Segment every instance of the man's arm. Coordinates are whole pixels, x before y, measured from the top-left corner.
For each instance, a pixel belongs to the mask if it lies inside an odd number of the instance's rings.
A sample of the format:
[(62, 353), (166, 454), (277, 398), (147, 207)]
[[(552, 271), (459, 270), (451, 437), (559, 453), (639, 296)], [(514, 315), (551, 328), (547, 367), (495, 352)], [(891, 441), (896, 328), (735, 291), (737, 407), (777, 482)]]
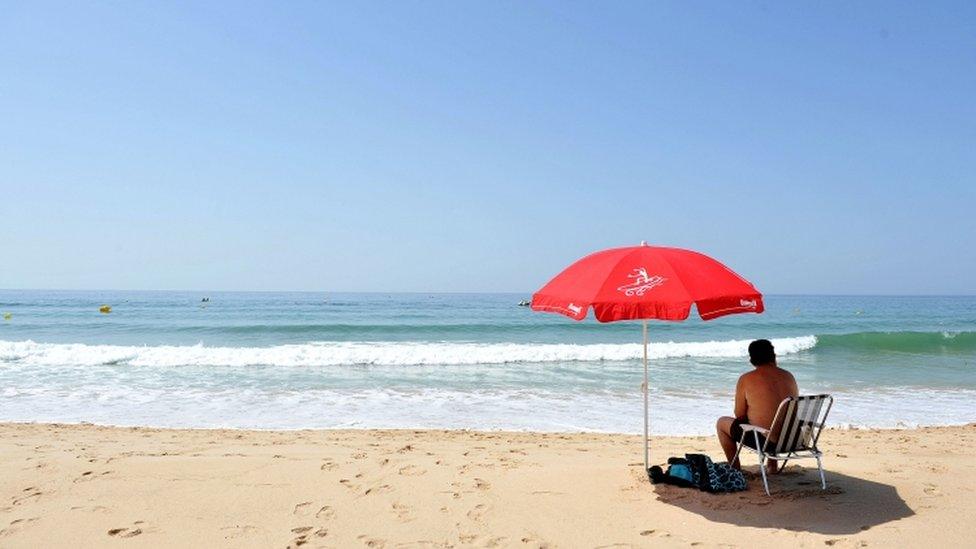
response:
[(735, 418), (746, 418), (748, 409), (745, 392), (745, 374), (739, 378), (736, 386), (734, 406), (734, 414)]

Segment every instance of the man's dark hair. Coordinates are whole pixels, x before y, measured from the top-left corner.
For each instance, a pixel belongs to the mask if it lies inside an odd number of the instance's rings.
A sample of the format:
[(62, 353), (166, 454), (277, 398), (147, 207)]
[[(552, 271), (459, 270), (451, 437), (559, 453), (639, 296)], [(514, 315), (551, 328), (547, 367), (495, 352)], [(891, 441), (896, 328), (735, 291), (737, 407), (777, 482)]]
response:
[(753, 341), (749, 346), (748, 349), (750, 357), (750, 363), (755, 366), (771, 363), (775, 361), (775, 353), (773, 345), (769, 340), (763, 339)]

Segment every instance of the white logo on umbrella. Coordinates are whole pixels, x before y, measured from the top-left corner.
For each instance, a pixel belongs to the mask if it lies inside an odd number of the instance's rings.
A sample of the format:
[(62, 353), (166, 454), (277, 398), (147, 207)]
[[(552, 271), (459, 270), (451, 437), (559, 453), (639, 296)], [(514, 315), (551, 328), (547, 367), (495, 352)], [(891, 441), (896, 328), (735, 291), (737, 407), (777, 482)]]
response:
[(667, 279), (657, 275), (649, 276), (644, 267), (634, 269), (632, 274), (627, 275), (628, 278), (634, 279), (631, 283), (620, 286), (616, 289), (628, 297), (637, 296), (643, 296), (647, 291), (663, 284)]

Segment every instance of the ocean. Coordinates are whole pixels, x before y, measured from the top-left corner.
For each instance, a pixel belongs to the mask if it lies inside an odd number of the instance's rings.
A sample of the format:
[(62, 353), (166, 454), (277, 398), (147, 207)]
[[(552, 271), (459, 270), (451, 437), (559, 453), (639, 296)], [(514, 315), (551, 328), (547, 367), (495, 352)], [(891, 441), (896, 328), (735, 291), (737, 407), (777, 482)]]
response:
[[(90, 423), (131, 426), (285, 429), (318, 428), (437, 428), (640, 433), (642, 427), (640, 323), (577, 322), (516, 305), (530, 294), (409, 294), (66, 291), (2, 291), (0, 300), (0, 421)], [(702, 322), (694, 315), (684, 323), (650, 322), (651, 433), (659, 434), (711, 434), (718, 415), (730, 415), (736, 378), (749, 369), (746, 348), (752, 338), (772, 338), (782, 366), (795, 373), (802, 393), (830, 392), (836, 399), (828, 424), (843, 427), (908, 427), (976, 422), (976, 297), (774, 296), (766, 296), (766, 312)], [(111, 305), (111, 313), (99, 313), (101, 305)]]

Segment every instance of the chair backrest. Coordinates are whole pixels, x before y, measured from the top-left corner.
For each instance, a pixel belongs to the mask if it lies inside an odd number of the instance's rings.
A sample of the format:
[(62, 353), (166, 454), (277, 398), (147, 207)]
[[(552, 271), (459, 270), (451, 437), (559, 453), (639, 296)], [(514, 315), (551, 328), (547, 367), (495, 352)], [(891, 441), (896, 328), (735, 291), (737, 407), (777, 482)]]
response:
[(780, 425), (775, 442), (768, 442), (766, 449), (776, 454), (781, 454), (798, 451), (816, 449), (817, 440), (824, 425), (833, 402), (833, 397), (826, 394), (789, 397), (781, 402), (777, 410), (772, 426)]

